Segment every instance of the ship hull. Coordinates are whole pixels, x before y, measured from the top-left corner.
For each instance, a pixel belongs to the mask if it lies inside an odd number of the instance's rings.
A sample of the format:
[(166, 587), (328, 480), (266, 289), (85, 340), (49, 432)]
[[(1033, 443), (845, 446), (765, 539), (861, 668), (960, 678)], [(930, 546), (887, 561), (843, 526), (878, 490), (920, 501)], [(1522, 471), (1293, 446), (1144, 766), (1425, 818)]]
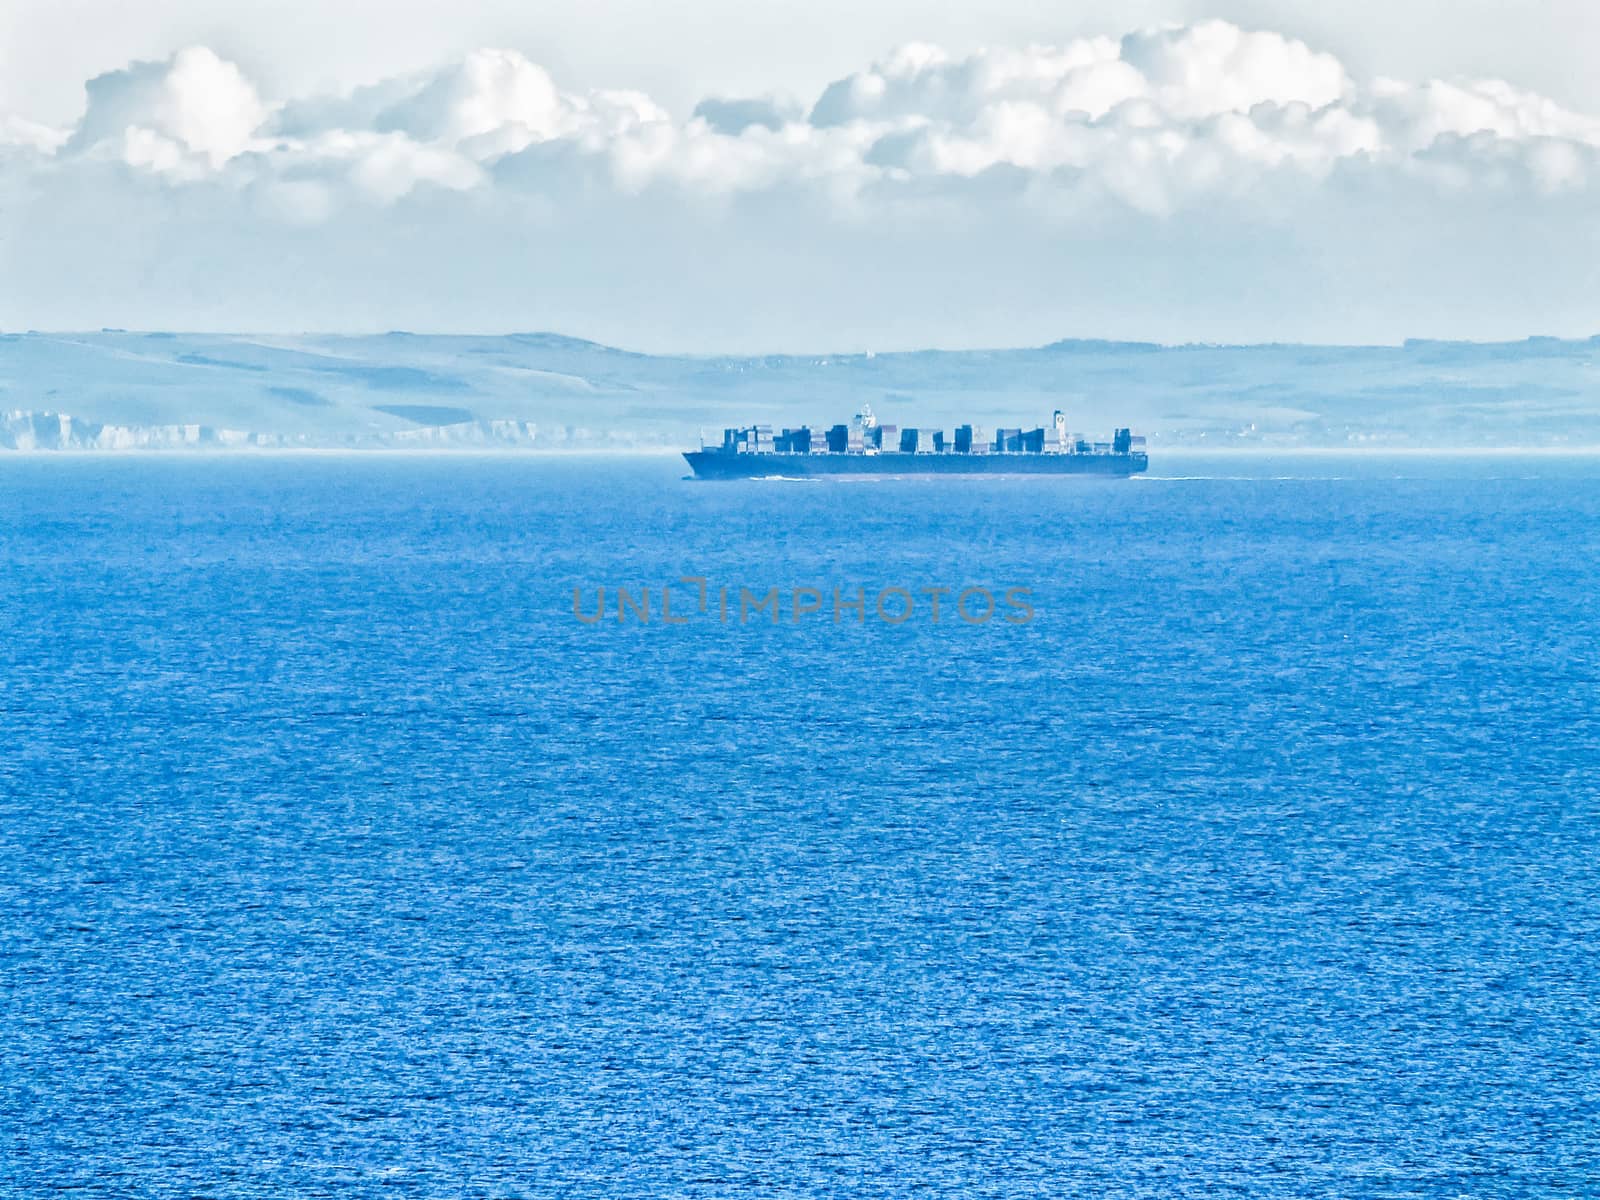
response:
[(733, 453), (719, 450), (700, 450), (683, 454), (698, 479), (802, 478), (846, 476), (1001, 475), (1028, 475), (1124, 477), (1146, 471), (1149, 458), (1143, 453), (1115, 454), (957, 454), (953, 453), (925, 454), (896, 453), (876, 454)]

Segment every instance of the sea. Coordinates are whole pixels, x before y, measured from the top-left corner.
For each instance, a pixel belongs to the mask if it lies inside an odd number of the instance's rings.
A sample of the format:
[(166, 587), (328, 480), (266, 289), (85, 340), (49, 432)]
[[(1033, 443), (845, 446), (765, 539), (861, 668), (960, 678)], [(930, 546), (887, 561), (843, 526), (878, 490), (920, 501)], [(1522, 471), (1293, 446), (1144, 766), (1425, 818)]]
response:
[(1145, 478), (692, 482), (680, 460), (535, 455), (7, 456), (0, 475), (0, 1195), (220, 1197), (1582, 1197), (1600, 1190), (1600, 463), (1563, 456), (1160, 455)]

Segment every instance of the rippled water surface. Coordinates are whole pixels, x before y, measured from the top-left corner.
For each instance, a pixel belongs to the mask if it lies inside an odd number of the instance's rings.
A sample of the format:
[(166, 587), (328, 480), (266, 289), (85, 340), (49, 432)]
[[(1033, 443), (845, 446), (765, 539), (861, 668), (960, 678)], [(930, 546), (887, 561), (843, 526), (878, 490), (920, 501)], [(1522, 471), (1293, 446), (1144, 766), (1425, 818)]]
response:
[[(256, 460), (13, 459), (0, 462), (0, 1045), (0, 1192), (233, 1196), (1572, 1196), (1600, 1194), (1599, 464), (1573, 460), (1183, 460), (1136, 481), (1019, 480), (693, 484), (673, 462), (292, 457)], [(717, 588), (1031, 588), (1032, 622), (803, 617), (716, 620)], [(577, 621), (571, 589), (661, 586), (684, 575), (709, 579), (709, 613), (686, 584), (672, 598), (683, 625)]]

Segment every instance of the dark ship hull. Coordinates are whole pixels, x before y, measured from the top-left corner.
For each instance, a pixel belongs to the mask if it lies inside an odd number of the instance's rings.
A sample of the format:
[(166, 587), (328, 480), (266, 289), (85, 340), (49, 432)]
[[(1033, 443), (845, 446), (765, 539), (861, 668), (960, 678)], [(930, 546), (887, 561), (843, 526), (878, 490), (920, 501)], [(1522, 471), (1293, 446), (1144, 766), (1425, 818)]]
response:
[(1123, 477), (1147, 471), (1148, 457), (1144, 452), (1059, 454), (1025, 453), (777, 453), (728, 451), (721, 448), (688, 452), (683, 455), (699, 479), (797, 478), (847, 476), (989, 475), (1077, 475), (1103, 477)]

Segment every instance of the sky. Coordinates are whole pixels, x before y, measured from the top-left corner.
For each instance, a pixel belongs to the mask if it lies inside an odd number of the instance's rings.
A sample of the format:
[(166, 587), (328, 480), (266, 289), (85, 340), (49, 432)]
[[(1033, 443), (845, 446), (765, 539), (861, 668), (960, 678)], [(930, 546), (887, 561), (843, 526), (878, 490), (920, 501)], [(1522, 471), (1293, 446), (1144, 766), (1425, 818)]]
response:
[(108, 3), (102, 0), (13, 0), (0, 7), (0, 329), (169, 328), (253, 331), (559, 331), (644, 350), (754, 351), (1029, 345), (1072, 336), (1210, 342), (1394, 342), (1410, 336), (1494, 339), (1600, 333), (1600, 8), (1587, 0), (1319, 3), (971, 3), (592, 0), (568, 7), (493, 0)]

